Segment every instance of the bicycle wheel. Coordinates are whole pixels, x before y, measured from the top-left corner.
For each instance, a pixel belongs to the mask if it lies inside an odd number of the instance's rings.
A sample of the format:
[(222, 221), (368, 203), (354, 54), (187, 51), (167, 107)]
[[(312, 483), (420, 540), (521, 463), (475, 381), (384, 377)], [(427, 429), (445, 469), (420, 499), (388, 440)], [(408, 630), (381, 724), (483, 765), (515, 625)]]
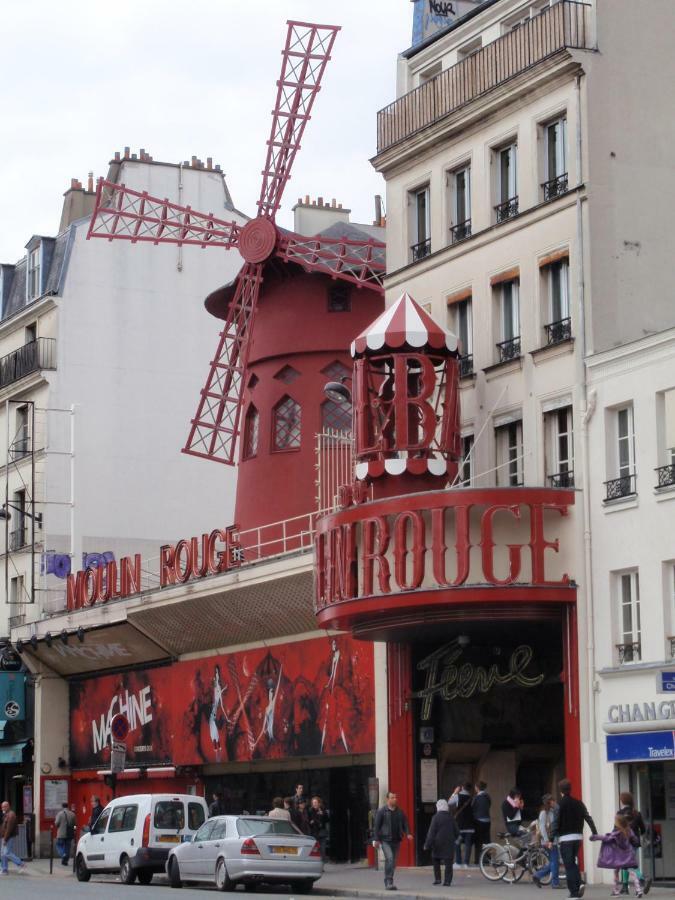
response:
[(504, 881), (511, 884), (516, 883), (522, 878), (527, 867), (526, 862), (526, 854), (521, 850), (515, 847), (510, 849), (509, 857), (505, 861), (505, 871), (502, 877)]
[[(536, 848), (531, 853), (528, 862), (528, 867), (533, 877), (535, 872), (549, 865), (549, 856), (544, 848)], [(539, 878), (541, 885), (546, 885), (550, 884), (552, 877), (550, 870), (549, 873), (540, 879)]]
[(506, 853), (503, 847), (497, 844), (487, 844), (482, 851), (479, 860), (479, 865), (482, 875), (487, 879), (491, 881), (499, 881), (507, 870), (506, 859)]

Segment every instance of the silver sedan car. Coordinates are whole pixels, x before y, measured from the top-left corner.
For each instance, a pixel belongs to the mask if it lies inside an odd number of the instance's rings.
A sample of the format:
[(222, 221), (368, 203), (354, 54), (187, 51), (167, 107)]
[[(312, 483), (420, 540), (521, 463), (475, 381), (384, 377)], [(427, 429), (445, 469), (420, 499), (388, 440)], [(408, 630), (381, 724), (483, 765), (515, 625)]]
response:
[(239, 883), (248, 887), (261, 883), (290, 885), (295, 893), (308, 893), (324, 871), (319, 845), (313, 838), (303, 834), (289, 821), (266, 817), (225, 815), (211, 818), (200, 827), (190, 842), (183, 843), (171, 849), (166, 865), (166, 870), (172, 887), (180, 888), (184, 882), (203, 882), (214, 884), (221, 891), (234, 890)]

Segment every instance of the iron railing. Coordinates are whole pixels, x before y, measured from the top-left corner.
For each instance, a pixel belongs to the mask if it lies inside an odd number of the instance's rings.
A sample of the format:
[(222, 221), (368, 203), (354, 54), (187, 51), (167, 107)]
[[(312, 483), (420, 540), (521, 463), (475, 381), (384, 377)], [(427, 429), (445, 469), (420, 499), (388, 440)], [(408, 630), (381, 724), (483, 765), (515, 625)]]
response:
[(450, 227), (452, 244), (465, 240), (471, 236), (471, 220), (470, 218), (462, 222)]
[(519, 336), (506, 340), (497, 344), (498, 356), (499, 363), (503, 363), (520, 357), (521, 353), (521, 345), (520, 336)]
[(628, 474), (604, 482), (606, 489), (606, 496), (605, 500), (609, 501), (631, 496), (636, 494), (636, 474)]
[(543, 183), (542, 185), (544, 201), (548, 201), (562, 195), (568, 191), (568, 173), (564, 173)]
[(551, 346), (557, 344), (567, 341), (571, 339), (571, 319), (569, 317), (558, 321), (544, 325), (546, 336), (546, 342), (547, 346)]
[(429, 238), (419, 242), (411, 246), (412, 262), (416, 262), (430, 255), (431, 251), (431, 239)]
[(52, 338), (37, 338), (5, 356), (0, 359), (0, 388), (3, 388), (40, 369), (54, 369), (56, 365), (56, 341)]
[(467, 377), (473, 374), (474, 369), (473, 366), (473, 354), (468, 354), (463, 356), (459, 357), (459, 374), (460, 378)]
[(379, 111), (377, 117), (377, 153), (381, 152), (442, 119), (467, 104), (564, 49), (591, 49), (591, 37), (588, 19), (590, 5), (569, 0), (561, 0), (519, 28), (504, 35)]
[(27, 537), (28, 528), (24, 525), (14, 530), (9, 532), (9, 551), (16, 551), (26, 546), (28, 542)]
[(626, 663), (637, 662), (641, 661), (641, 643), (638, 641), (619, 644), (616, 645), (618, 651), (619, 663), (622, 665)]
[(675, 485), (675, 463), (655, 468), (657, 475), (657, 483), (656, 487), (659, 488), (671, 486)]
[(500, 223), (518, 215), (519, 207), (519, 200), (518, 196), (515, 196), (503, 202), (498, 204), (494, 207), (496, 215), (496, 222)]
[(548, 476), (550, 486), (554, 488), (574, 488), (574, 470), (567, 470)]

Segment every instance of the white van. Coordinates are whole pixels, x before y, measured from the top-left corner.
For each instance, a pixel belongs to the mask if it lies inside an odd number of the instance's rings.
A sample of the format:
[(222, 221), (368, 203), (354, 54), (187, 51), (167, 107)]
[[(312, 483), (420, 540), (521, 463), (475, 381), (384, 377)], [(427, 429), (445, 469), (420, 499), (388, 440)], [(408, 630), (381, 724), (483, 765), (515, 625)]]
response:
[(191, 838), (208, 817), (208, 808), (204, 798), (186, 794), (138, 794), (113, 799), (105, 808), (91, 831), (81, 837), (77, 845), (75, 869), (78, 881), (88, 881), (93, 873), (109, 873), (119, 871), (121, 882), (131, 885), (137, 877), (141, 884), (150, 884), (153, 874), (163, 872), (171, 847)]

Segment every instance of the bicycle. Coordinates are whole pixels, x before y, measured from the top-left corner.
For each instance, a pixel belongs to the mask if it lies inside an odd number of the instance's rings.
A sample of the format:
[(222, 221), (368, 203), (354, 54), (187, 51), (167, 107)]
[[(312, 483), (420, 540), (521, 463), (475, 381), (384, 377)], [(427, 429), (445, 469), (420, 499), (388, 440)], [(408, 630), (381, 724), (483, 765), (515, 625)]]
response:
[[(486, 879), (492, 881), (502, 880), (512, 884), (520, 881), (527, 870), (531, 875), (548, 864), (549, 856), (545, 848), (534, 844), (531, 832), (515, 837), (506, 832), (499, 832), (498, 837), (503, 840), (503, 844), (493, 842), (484, 846), (479, 859), (479, 865), (481, 872)], [(549, 884), (551, 880), (550, 873), (540, 880), (543, 885)], [(515, 843), (511, 843), (510, 838), (514, 838)]]

